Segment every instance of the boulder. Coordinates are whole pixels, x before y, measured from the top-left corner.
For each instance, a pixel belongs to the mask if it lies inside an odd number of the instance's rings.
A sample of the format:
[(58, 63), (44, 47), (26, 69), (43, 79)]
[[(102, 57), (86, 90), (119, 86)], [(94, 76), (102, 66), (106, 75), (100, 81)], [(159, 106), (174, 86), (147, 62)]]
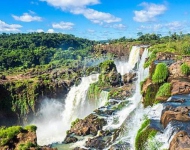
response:
[(100, 131), (102, 128), (106, 123), (105, 119), (101, 118), (99, 118), (94, 114), (90, 114), (90, 115), (85, 118), (86, 119), (81, 119), (75, 124), (74, 124), (68, 132), (68, 134), (70, 134), (74, 133), (74, 134), (79, 136), (83, 135), (81, 136), (90, 135), (88, 134), (96, 135), (99, 129)]
[(173, 79), (171, 82), (172, 87), (171, 94), (171, 95), (182, 94), (189, 94), (190, 92), (190, 82), (188, 80), (184, 80), (184, 81), (181, 79), (175, 79), (177, 80)]
[(78, 141), (79, 140), (75, 137), (67, 136), (64, 141), (65, 144), (74, 143)]
[(184, 63), (182, 61), (178, 61), (169, 66), (169, 70), (170, 76), (171, 74), (173, 78), (179, 77), (180, 76), (184, 76), (181, 71), (181, 65)]
[(190, 148), (190, 137), (187, 132), (183, 131), (181, 131), (176, 134), (174, 136), (171, 142), (170, 141), (170, 145), (169, 150), (189, 150)]
[(181, 106), (174, 108), (171, 106), (169, 107), (167, 107), (163, 112), (161, 116), (161, 122), (164, 127), (164, 128), (168, 125), (170, 121), (175, 120), (185, 122), (190, 121), (189, 112), (190, 114), (190, 109), (187, 107), (183, 107)]
[(106, 144), (102, 137), (96, 137), (92, 139), (89, 138), (88, 141), (86, 141), (85, 147), (98, 149), (99, 150), (103, 150), (105, 148)]

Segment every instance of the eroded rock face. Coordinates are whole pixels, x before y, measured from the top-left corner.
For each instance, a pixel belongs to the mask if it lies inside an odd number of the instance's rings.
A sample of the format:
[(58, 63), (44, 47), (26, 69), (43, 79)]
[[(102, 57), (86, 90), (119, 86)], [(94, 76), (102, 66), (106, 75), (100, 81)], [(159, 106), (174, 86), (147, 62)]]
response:
[(167, 52), (169, 53), (165, 52), (166, 53), (159, 52), (158, 54), (157, 52), (156, 58), (157, 56), (157, 60), (173, 60), (175, 57), (175, 55), (171, 53)]
[(172, 80), (171, 83), (172, 86), (171, 95), (184, 94), (189, 94), (190, 92), (190, 82), (187, 80), (185, 81), (178, 79), (174, 80)]
[(169, 66), (169, 69), (168, 67), (170, 75), (174, 76), (173, 77), (173, 78), (181, 76), (183, 76), (182, 72), (181, 71), (180, 66), (182, 65), (182, 61), (178, 61)]
[(136, 79), (138, 78), (136, 78), (137, 74), (134, 72), (128, 72), (130, 73), (125, 73), (127, 74), (123, 75), (123, 82), (124, 84), (131, 83)]
[(170, 146), (169, 150), (189, 150), (190, 148), (190, 136), (186, 133), (188, 132), (182, 131), (181, 131), (177, 133), (172, 140), (170, 144)]
[(96, 137), (92, 139), (89, 138), (88, 141), (87, 140), (85, 145), (86, 147), (95, 148), (99, 150), (103, 150), (104, 149), (106, 145), (104, 139), (103, 141), (102, 137)]
[(97, 118), (99, 117), (93, 114), (90, 114), (90, 115), (85, 118), (86, 119), (81, 119), (73, 126), (71, 128), (68, 133), (70, 134), (74, 133), (75, 135), (79, 135), (79, 136), (83, 135), (83, 136), (91, 134), (94, 135), (96, 135), (99, 129), (100, 131), (102, 128), (106, 123), (106, 121), (102, 118)]
[(185, 122), (190, 121), (189, 112), (190, 114), (190, 107), (183, 107), (181, 106), (174, 108), (171, 106), (167, 107), (163, 112), (161, 118), (161, 122), (164, 127), (164, 128), (168, 125), (170, 121), (175, 120)]

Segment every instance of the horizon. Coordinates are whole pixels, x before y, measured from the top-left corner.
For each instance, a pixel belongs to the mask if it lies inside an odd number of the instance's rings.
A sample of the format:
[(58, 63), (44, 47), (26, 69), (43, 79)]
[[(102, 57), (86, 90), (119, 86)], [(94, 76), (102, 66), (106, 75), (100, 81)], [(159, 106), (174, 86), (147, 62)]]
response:
[(26, 0), (21, 3), (17, 0), (13, 1), (0, 1), (1, 8), (0, 21), (0, 33), (24, 33), (37, 32), (54, 33), (73, 34), (74, 36), (98, 41), (113, 39), (117, 39), (125, 36), (127, 38), (136, 38), (138, 32), (142, 32), (143, 34), (150, 33), (160, 34), (164, 36), (174, 32), (178, 33), (183, 32), (184, 34), (189, 33), (190, 29), (189, 10), (190, 2), (186, 1), (173, 0), (161, 1), (150, 0), (142, 1), (139, 0), (135, 1), (120, 0), (120, 2), (112, 0), (112, 3), (105, 0), (83, 0), (79, 2), (75, 0)]

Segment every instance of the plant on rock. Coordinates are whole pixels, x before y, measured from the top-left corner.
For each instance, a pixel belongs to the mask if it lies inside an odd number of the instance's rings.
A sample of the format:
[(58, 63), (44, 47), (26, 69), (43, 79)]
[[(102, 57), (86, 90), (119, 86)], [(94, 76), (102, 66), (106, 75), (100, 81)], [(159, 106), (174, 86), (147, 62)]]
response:
[(180, 67), (181, 71), (184, 75), (188, 75), (190, 72), (190, 67), (185, 63), (183, 63)]
[(156, 68), (152, 77), (152, 81), (155, 83), (161, 83), (165, 81), (167, 79), (168, 75), (168, 69), (166, 65), (167, 64), (161, 63), (159, 63), (156, 67)]
[(169, 97), (171, 94), (171, 83), (165, 83), (161, 86), (160, 87), (156, 95), (156, 98), (161, 97)]

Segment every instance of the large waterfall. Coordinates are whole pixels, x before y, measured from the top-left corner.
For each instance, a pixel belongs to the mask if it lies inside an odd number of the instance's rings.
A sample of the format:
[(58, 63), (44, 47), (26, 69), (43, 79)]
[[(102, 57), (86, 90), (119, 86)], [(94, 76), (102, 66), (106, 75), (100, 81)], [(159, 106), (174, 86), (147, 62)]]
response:
[(84, 110), (86, 103), (87, 91), (91, 83), (97, 82), (98, 78), (98, 74), (93, 74), (87, 77), (83, 77), (80, 84), (77, 86), (73, 86), (69, 92), (66, 98), (63, 102), (57, 100), (49, 99), (44, 99), (41, 105), (40, 111), (37, 113), (39, 114), (37, 118), (32, 122), (39, 128), (37, 129), (38, 143), (40, 145), (45, 145), (50, 144), (56, 142), (62, 142), (66, 134), (66, 131), (70, 128), (71, 122), (75, 120), (77, 118), (82, 118), (86, 116), (92, 112), (95, 109), (103, 105), (107, 99), (107, 92), (105, 92), (101, 93), (100, 99), (102, 99), (98, 102), (90, 103), (90, 107)]
[[(98, 74), (94, 74), (87, 77), (83, 77), (80, 84), (77, 86), (73, 86), (67, 95), (66, 99), (61, 101), (49, 99), (45, 99), (42, 104), (41, 108), (39, 112), (40, 116), (32, 122), (37, 125), (38, 129), (37, 128), (38, 144), (41, 145), (45, 145), (57, 142), (62, 142), (66, 135), (66, 131), (70, 128), (71, 122), (78, 118), (83, 118), (89, 114), (93, 112), (93, 110), (105, 105), (108, 97), (108, 91), (102, 91), (98, 100), (94, 103), (87, 101), (87, 92), (90, 85), (98, 80)], [(108, 129), (119, 128), (123, 126), (123, 131), (117, 139), (116, 143), (120, 141), (124, 141), (130, 144), (133, 149), (134, 145), (134, 139), (142, 120), (144, 114), (143, 109), (140, 102), (141, 98), (140, 89), (140, 81), (144, 80), (148, 75), (149, 70), (143, 67), (145, 61), (148, 56), (148, 51), (146, 46), (142, 55), (140, 58), (140, 46), (133, 46), (133, 47), (130, 53), (129, 60), (126, 62), (118, 62), (120, 61), (115, 62), (118, 72), (123, 75), (133, 70), (137, 73), (138, 77), (137, 81), (135, 83), (135, 90), (133, 96), (124, 100), (128, 102), (125, 108), (116, 112), (113, 116), (108, 117), (107, 122), (108, 122), (104, 129)], [(116, 116), (118, 119), (118, 124), (113, 123), (113, 121)]]

